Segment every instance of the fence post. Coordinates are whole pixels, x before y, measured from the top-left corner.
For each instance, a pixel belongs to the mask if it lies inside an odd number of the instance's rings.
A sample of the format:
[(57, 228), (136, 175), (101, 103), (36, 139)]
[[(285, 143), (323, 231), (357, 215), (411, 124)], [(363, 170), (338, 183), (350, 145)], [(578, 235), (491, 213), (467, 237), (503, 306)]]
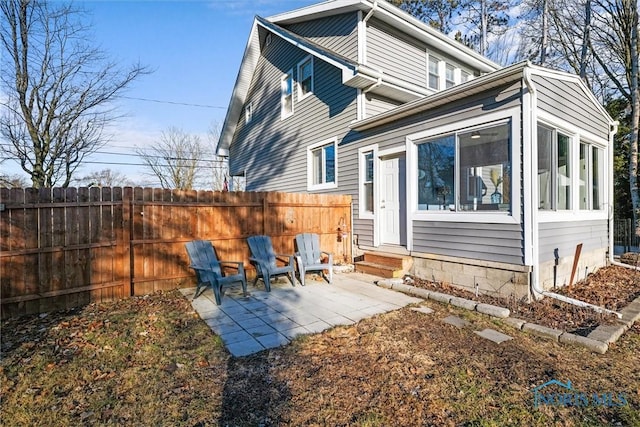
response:
[(263, 231), (262, 235), (268, 235), (267, 227), (268, 221), (267, 217), (268, 215), (268, 209), (269, 205), (268, 198), (268, 193), (263, 193)]
[(123, 247), (123, 254), (122, 271), (124, 283), (123, 291), (126, 297), (132, 296), (132, 276), (131, 276), (133, 261), (133, 252), (131, 246), (132, 234), (131, 230), (133, 222), (132, 219), (133, 188), (129, 187), (124, 187), (122, 195), (122, 201), (123, 213), (121, 226), (123, 239), (120, 243)]

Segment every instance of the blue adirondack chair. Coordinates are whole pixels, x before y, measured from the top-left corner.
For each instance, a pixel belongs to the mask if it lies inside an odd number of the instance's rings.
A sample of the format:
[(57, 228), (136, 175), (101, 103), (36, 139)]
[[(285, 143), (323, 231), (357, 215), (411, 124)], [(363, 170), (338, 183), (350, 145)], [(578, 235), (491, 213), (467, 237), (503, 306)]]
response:
[[(197, 240), (186, 243), (185, 246), (191, 262), (190, 268), (195, 269), (197, 280), (197, 287), (194, 299), (198, 297), (201, 288), (205, 289), (207, 285), (211, 286), (215, 297), (216, 304), (220, 306), (223, 287), (229, 286), (234, 283), (241, 283), (244, 294), (246, 297), (247, 288), (245, 272), (243, 263), (235, 261), (219, 261), (212, 244), (210, 241)], [(227, 275), (224, 268), (231, 268), (237, 271), (235, 274)]]
[[(283, 275), (287, 275), (293, 286), (295, 286), (295, 272), (294, 255), (276, 254), (273, 248), (271, 240), (269, 236), (261, 235), (256, 236), (252, 236), (247, 239), (251, 254), (250, 260), (256, 268), (257, 275), (253, 283), (254, 287), (260, 277), (263, 279), (267, 291), (270, 292), (271, 288), (271, 277)], [(278, 265), (278, 263), (285, 265)]]
[[(320, 250), (319, 236), (314, 233), (303, 233), (296, 235), (295, 239), (297, 248), (296, 257), (298, 261), (298, 267), (300, 275), (300, 282), (305, 286), (305, 276), (308, 271), (319, 271), (321, 276), (331, 284), (333, 276), (333, 254)], [(327, 262), (323, 263), (322, 258), (323, 253), (327, 258)], [(328, 269), (329, 275), (328, 278), (323, 272)]]

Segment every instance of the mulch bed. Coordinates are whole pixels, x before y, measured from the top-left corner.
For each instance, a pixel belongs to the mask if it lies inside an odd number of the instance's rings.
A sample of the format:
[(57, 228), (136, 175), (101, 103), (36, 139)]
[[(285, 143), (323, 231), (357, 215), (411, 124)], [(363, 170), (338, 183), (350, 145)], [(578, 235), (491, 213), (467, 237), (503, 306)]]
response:
[[(485, 295), (477, 295), (446, 283), (430, 281), (412, 277), (412, 285), (422, 288), (436, 291), (484, 303), (505, 307), (511, 309), (511, 316), (533, 323), (562, 330), (580, 335), (586, 336), (600, 324), (614, 324), (617, 319), (615, 315), (597, 313), (594, 309), (580, 307), (548, 297), (529, 303), (523, 302), (513, 298), (501, 298)], [(553, 291), (560, 294), (615, 311), (619, 311), (640, 295), (640, 271), (635, 271), (617, 266), (611, 266), (597, 270), (570, 288), (566, 287)]]

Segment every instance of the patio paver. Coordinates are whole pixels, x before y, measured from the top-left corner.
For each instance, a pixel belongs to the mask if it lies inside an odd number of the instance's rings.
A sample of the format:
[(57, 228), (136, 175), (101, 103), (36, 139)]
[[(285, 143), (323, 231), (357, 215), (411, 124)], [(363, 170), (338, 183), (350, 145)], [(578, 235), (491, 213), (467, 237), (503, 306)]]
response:
[[(216, 306), (212, 291), (208, 289), (192, 302), (193, 308), (214, 332), (219, 335), (227, 348), (233, 356), (239, 357), (288, 344), (292, 339), (303, 334), (318, 333), (335, 326), (352, 324), (367, 317), (398, 309), (410, 304), (423, 302), (423, 300), (394, 291), (378, 287), (372, 283), (379, 278), (359, 273), (335, 273), (332, 285), (322, 281), (308, 280), (305, 287), (298, 284), (294, 287), (285, 279), (272, 283), (272, 291), (267, 294), (260, 280), (256, 287), (249, 286), (247, 298), (243, 296), (242, 291), (235, 288), (227, 290), (220, 306)], [(181, 289), (184, 296), (191, 299), (196, 288)]]

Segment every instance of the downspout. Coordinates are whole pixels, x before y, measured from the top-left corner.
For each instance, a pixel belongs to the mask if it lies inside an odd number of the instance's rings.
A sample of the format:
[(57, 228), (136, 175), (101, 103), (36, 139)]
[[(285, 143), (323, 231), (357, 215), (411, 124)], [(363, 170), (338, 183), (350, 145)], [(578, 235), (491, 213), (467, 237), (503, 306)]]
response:
[[(378, 1), (374, 0), (373, 5), (371, 9), (363, 19), (362, 21), (364, 26), (365, 36), (366, 41), (366, 30), (367, 26), (366, 25), (369, 20), (378, 9)], [(377, 82), (368, 87), (362, 91), (363, 94), (367, 93), (373, 90), (382, 85), (382, 70), (380, 70), (380, 74), (378, 77)], [(363, 64), (367, 64), (366, 57), (366, 47), (365, 52), (363, 60)]]
[(382, 82), (382, 77), (381, 75), (377, 78), (377, 82), (373, 84), (365, 89), (361, 90), (363, 91), (361, 92), (365, 94), (373, 90), (382, 85), (383, 81)]
[[(608, 188), (609, 190), (609, 213), (608, 217), (609, 223), (609, 261), (611, 265), (619, 266), (637, 271), (640, 271), (640, 267), (622, 263), (614, 260), (614, 211), (613, 207), (614, 193), (614, 189), (613, 180), (610, 180)], [(619, 122), (616, 121), (611, 124), (609, 139), (609, 165), (612, 171), (613, 167), (614, 144), (613, 137), (617, 133)]]
[[(620, 313), (602, 307), (569, 297), (544, 290), (540, 287), (538, 271), (539, 267), (539, 246), (538, 242), (539, 238), (538, 208), (537, 203), (538, 195), (535, 191), (531, 191), (531, 200), (532, 240), (531, 244), (533, 245), (532, 256), (531, 286), (535, 300), (544, 296), (550, 297), (579, 307), (590, 308), (599, 313), (615, 314), (619, 319), (623, 317)], [(531, 136), (532, 146), (537, 143), (537, 117), (536, 112), (537, 104), (536, 100), (537, 94), (537, 90), (532, 80), (531, 75), (530, 62), (523, 69), (523, 79), (526, 86), (530, 93), (530, 111), (532, 115)], [(531, 169), (533, 175), (537, 170), (537, 156), (530, 155), (531, 161)]]
[(378, 1), (376, 0), (374, 0), (372, 8), (367, 14), (362, 21), (366, 24), (371, 17), (373, 16), (374, 12), (376, 12), (378, 8)]

